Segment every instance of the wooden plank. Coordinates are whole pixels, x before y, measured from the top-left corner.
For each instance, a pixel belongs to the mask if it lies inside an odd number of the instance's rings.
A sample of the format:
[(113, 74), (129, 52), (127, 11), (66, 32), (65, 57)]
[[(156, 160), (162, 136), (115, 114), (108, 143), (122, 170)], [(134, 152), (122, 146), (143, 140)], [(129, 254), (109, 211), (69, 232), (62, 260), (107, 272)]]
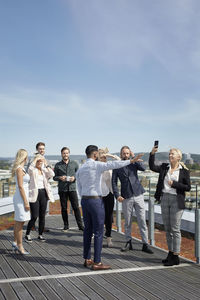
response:
[(3, 294), (0, 288), (0, 300), (5, 300), (6, 299)]
[(39, 289), (41, 290), (44, 295), (45, 295), (48, 300), (55, 300), (64, 299), (60, 297), (59, 296), (55, 291), (56, 290), (53, 290), (51, 286), (50, 286), (48, 281), (46, 282), (43, 280), (39, 281), (39, 282), (37, 281), (33, 281), (38, 288)]
[(63, 278), (59, 279), (58, 278), (59, 283), (61, 283), (65, 289), (66, 287), (67, 289), (67, 290), (75, 299), (80, 300), (88, 300), (89, 298), (78, 288), (67, 279)]
[[(161, 282), (166, 286), (170, 286), (170, 289), (177, 293), (181, 294), (179, 295), (185, 295), (183, 296), (189, 299), (196, 300), (198, 300), (199, 299), (200, 289), (199, 287), (198, 290), (195, 296), (195, 292), (192, 288), (191, 290), (191, 284), (187, 284), (187, 273), (185, 273), (183, 278), (182, 278), (179, 276), (173, 276), (175, 275), (174, 273), (176, 272), (170, 272), (172, 271), (168, 269), (166, 270), (157, 270), (156, 272), (148, 271), (150, 277), (154, 278), (160, 282)], [(187, 269), (190, 269), (190, 267), (187, 267)], [(178, 267), (176, 270), (177, 273), (178, 269)]]
[(100, 300), (102, 299), (93, 288), (93, 286), (89, 286), (82, 281), (80, 280), (82, 279), (76, 278), (71, 279), (73, 278), (70, 279), (70, 277), (68, 280), (79, 289), (90, 299)]
[(24, 286), (24, 285), (19, 282), (14, 282), (16, 283), (12, 283), (11, 285), (17, 295), (20, 300), (30, 300), (35, 298), (32, 297), (31, 296)]
[[(41, 299), (45, 298), (44, 295), (49, 296), (46, 298), (51, 299), (61, 299), (61, 298), (57, 296), (57, 295), (52, 288), (49, 287), (48, 283), (47, 283), (43, 281), (37, 282), (36, 280), (35, 285), (35, 286), (30, 282), (24, 282), (23, 284), (30, 287), (30, 284), (32, 288), (27, 288), (30, 292), (32, 295), (33, 299), (35, 295), (41, 296), (40, 297)], [(21, 267), (25, 268), (25, 269), (29, 274), (29, 276), (36, 276), (41, 275), (36, 271), (34, 270), (31, 264), (27, 261), (26, 261), (21, 260), (17, 262), (19, 263)], [(36, 268), (41, 267), (39, 268), (41, 271), (41, 268), (44, 269), (39, 263)], [(36, 259), (32, 257), (31, 256), (31, 261), (33, 261)], [(47, 275), (50, 273), (45, 272), (45, 275)], [(34, 292), (31, 293), (32, 289)], [(27, 258), (30, 259), (30, 257)], [(42, 273), (44, 273), (43, 270)], [(42, 293), (40, 292), (41, 290), (42, 292)], [(24, 277), (23, 275), (22, 277)]]
[(93, 278), (88, 276), (89, 277), (81, 277), (81, 281), (88, 285), (92, 289), (101, 297), (104, 299), (109, 300), (116, 300), (116, 299), (111, 293), (104, 289), (105, 288), (101, 286), (98, 282), (98, 280), (93, 280)]
[(172, 290), (170, 284), (167, 286), (165, 286), (164, 282), (156, 281), (153, 277), (148, 276), (148, 272), (137, 272), (136, 274), (128, 272), (127, 273), (123, 273), (123, 276), (127, 277), (125, 278), (130, 278), (130, 280), (134, 282), (145, 290), (156, 296), (161, 298), (162, 299), (178, 299), (176, 300), (182, 299), (180, 300), (188, 299), (186, 296), (185, 298), (182, 294), (181, 296), (177, 293)]
[(120, 274), (110, 275), (108, 274), (104, 276), (105, 280), (111, 283), (116, 286), (125, 294), (126, 294), (134, 299), (143, 299), (154, 300), (158, 300), (161, 299), (157, 297), (152, 295), (151, 293), (146, 291), (142, 288), (137, 285), (133, 282), (126, 278)]
[(48, 283), (58, 296), (62, 299), (72, 300), (77, 299), (73, 297), (72, 294), (70, 294), (67, 288), (67, 285), (64, 289), (63, 285), (57, 280), (55, 279), (48, 279), (47, 283)]
[[(104, 289), (111, 293), (115, 298), (116, 296), (116, 299), (130, 300), (131, 298), (129, 297), (121, 291), (118, 287), (113, 285), (112, 283), (111, 285), (111, 282), (103, 278), (106, 278), (106, 274), (105, 276), (100, 276), (96, 275), (98, 276), (94, 276), (97, 277), (98, 283), (99, 284), (104, 287)], [(139, 295), (138, 296), (139, 298)]]
[(42, 293), (35, 283), (32, 281), (25, 281), (27, 282), (23, 282), (23, 285), (28, 292), (34, 300), (35, 299), (39, 300), (48, 299), (45, 295), (46, 294)]

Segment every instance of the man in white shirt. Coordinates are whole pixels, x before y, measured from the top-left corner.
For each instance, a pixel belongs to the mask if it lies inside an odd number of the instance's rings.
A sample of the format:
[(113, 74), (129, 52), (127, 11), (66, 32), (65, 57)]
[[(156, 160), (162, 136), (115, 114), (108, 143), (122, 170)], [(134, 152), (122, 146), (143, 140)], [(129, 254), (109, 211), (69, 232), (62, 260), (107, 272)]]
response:
[[(80, 168), (77, 172), (77, 186), (79, 194), (81, 197), (81, 203), (82, 207), (84, 224), (85, 228), (84, 227), (83, 248), (84, 246), (83, 256), (85, 260), (84, 265), (86, 267), (90, 267), (94, 270), (106, 270), (112, 268), (108, 265), (104, 265), (101, 261), (101, 255), (103, 236), (105, 213), (104, 206), (102, 198), (101, 181), (101, 176), (104, 171), (124, 167), (141, 159), (142, 154), (138, 155), (138, 156), (131, 160), (121, 161), (110, 161), (105, 163), (103, 162), (97, 161), (98, 155), (98, 147), (94, 145), (89, 145), (85, 151), (87, 156), (87, 160)], [(94, 232), (94, 262), (91, 258), (91, 239)]]

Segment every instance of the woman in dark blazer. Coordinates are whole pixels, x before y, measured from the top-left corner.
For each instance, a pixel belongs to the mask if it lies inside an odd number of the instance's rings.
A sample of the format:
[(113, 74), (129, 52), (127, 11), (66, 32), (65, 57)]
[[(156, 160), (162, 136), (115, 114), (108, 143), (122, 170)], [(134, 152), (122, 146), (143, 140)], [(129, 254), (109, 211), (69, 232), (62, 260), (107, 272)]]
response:
[(159, 165), (155, 165), (155, 154), (159, 148), (154, 147), (151, 152), (149, 158), (149, 166), (152, 171), (159, 173), (159, 177), (156, 190), (155, 196), (156, 200), (161, 201), (161, 207), (163, 222), (165, 229), (166, 233), (166, 237), (169, 251), (166, 259), (162, 260), (163, 264), (166, 266), (178, 265), (180, 263), (179, 259), (181, 240), (181, 230), (180, 232), (181, 219), (185, 205), (185, 192), (190, 190), (190, 176), (189, 171), (182, 161), (182, 154), (180, 150), (176, 148), (171, 149), (169, 153), (169, 163), (163, 163)]

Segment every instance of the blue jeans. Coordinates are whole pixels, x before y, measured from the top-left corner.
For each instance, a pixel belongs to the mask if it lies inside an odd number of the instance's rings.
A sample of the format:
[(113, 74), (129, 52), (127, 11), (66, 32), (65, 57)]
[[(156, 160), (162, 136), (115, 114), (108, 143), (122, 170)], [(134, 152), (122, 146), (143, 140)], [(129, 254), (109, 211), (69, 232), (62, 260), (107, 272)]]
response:
[(84, 244), (83, 255), (84, 259), (90, 259), (91, 257), (91, 241), (93, 233), (94, 233), (94, 262), (97, 263), (101, 262), (101, 254), (103, 238), (104, 226), (105, 213), (104, 204), (102, 198), (90, 198), (88, 199), (82, 199), (81, 201), (83, 216), (84, 225), (83, 244)]

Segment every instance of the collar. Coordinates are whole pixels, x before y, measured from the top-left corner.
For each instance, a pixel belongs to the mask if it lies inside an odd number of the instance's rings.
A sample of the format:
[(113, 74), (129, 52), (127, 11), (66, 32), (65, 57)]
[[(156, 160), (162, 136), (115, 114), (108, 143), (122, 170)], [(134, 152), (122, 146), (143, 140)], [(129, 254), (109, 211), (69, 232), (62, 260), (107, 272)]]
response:
[[(181, 165), (182, 164), (179, 164), (178, 168), (175, 169), (175, 171), (179, 170), (183, 168)], [(169, 170), (171, 170), (171, 165), (169, 165)]]
[(67, 164), (62, 160), (61, 163), (65, 165), (66, 165), (69, 164), (70, 160), (71, 159), (69, 159)]
[(95, 160), (91, 158), (87, 158), (87, 161), (95, 161)]

